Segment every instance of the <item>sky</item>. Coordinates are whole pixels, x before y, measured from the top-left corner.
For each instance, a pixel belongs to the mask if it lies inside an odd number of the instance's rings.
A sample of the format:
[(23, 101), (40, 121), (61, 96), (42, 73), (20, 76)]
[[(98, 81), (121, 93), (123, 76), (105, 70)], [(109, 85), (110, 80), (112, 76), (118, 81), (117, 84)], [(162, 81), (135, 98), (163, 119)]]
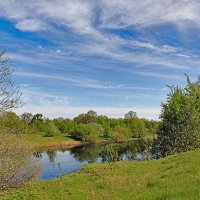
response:
[(14, 70), (13, 79), (22, 92), (25, 105), (16, 111), (19, 115), (24, 112), (41, 113), (46, 117), (52, 118), (61, 116), (71, 118), (92, 109), (100, 115), (106, 115), (110, 117), (122, 117), (130, 110), (136, 111), (139, 117), (144, 117), (150, 119), (159, 119), (161, 101), (165, 102), (166, 96), (169, 91), (168, 85), (179, 85), (183, 87), (186, 83), (185, 73), (189, 75), (191, 80), (195, 80), (200, 73), (200, 0), (194, 0), (142, 0), (41, 0), (0, 0), (0, 51), (7, 50), (6, 57), (10, 58), (10, 63)]

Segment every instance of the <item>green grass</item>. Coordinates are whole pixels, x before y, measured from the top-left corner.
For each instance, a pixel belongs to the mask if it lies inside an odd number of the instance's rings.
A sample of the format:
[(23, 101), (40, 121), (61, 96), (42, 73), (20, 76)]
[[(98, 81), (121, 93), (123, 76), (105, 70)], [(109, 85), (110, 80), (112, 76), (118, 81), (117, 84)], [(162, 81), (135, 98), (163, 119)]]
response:
[(87, 199), (128, 199), (132, 200), (137, 199), (145, 200), (158, 199), (156, 200), (172, 199), (183, 200), (181, 199), (192, 200), (200, 200), (200, 149), (171, 156), (159, 160), (140, 162), (118, 162), (113, 165), (107, 164), (90, 164), (85, 166), (80, 173), (77, 173), (66, 176), (61, 179), (57, 179), (49, 181), (41, 181), (31, 184), (25, 188), (11, 191), (1, 199), (8, 200), (24, 200), (35, 199), (40, 200), (78, 199), (82, 200)]
[[(25, 140), (26, 140), (31, 143), (36, 147), (70, 147), (78, 145), (82, 143), (83, 145), (83, 142), (75, 140), (71, 138), (70, 138), (69, 134), (61, 134), (55, 135), (52, 137), (45, 137), (41, 134), (24, 134), (23, 136)], [(107, 140), (103, 138), (97, 138), (99, 139), (95, 142), (98, 143), (108, 142), (110, 141), (109, 139)], [(154, 135), (152, 134), (146, 134), (144, 138), (145, 139), (153, 139)], [(136, 140), (139, 138), (132, 138), (128, 140)], [(126, 141), (128, 141), (127, 139)]]
[(52, 137), (44, 137), (40, 134), (27, 134), (23, 136), (25, 140), (26, 140), (30, 142), (34, 145), (39, 147), (42, 146), (57, 146), (62, 145), (60, 146), (64, 145), (77, 144), (81, 142), (75, 141), (75, 140), (70, 138), (67, 134), (62, 134), (56, 135)]

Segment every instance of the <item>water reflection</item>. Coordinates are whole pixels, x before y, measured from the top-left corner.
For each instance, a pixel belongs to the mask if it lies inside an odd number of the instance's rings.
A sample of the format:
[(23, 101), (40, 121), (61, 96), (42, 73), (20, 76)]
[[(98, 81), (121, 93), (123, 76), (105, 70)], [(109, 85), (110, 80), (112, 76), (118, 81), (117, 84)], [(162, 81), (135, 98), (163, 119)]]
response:
[(70, 149), (63, 150), (52, 150), (36, 152), (33, 155), (42, 162), (43, 166), (43, 171), (40, 179), (50, 179), (61, 176), (63, 174), (67, 174), (72, 172), (78, 169), (82, 166), (88, 163), (95, 162), (100, 162), (120, 160), (139, 160), (137, 161), (143, 160), (150, 159), (154, 158), (151, 150), (152, 146), (146, 142), (141, 141), (133, 142), (118, 144), (104, 144), (88, 145), (75, 147)]

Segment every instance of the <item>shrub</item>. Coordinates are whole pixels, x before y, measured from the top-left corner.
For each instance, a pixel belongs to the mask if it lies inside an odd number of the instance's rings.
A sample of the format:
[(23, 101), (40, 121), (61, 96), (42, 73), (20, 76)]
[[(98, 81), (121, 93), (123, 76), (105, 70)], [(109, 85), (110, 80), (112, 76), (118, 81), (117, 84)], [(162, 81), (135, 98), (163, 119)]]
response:
[(119, 142), (124, 141), (130, 138), (131, 138), (131, 134), (129, 129), (127, 128), (122, 127), (118, 126), (116, 126), (116, 128), (115, 126), (110, 134), (111, 141), (112, 140), (115, 142)]
[(1, 115), (0, 116), (0, 131), (4, 133), (17, 134), (24, 134), (31, 133), (31, 130), (28, 124), (19, 118), (15, 113), (11, 112), (5, 112)]
[(8, 134), (2, 134), (1, 132), (0, 137), (0, 191), (7, 190), (5, 189), (17, 187), (27, 182), (35, 179), (39, 177), (40, 172), (41, 168), (40, 164), (35, 160), (31, 154), (31, 149), (19, 136)]
[(137, 138), (143, 137), (145, 134), (146, 132), (147, 134), (147, 128), (145, 126), (145, 121), (142, 119), (136, 118), (132, 118), (134, 119), (130, 119), (128, 120), (130, 129), (132, 134), (132, 137)]
[(93, 126), (85, 124), (80, 124), (75, 128), (74, 132), (71, 133), (71, 136), (74, 137), (74, 138), (82, 141), (91, 143), (95, 143), (98, 138), (99, 135), (98, 130), (95, 126)]
[(109, 144), (105, 146), (102, 150), (100, 154), (104, 162), (106, 161), (109, 162), (114, 162), (120, 160), (120, 156), (118, 150), (119, 152), (119, 146), (116, 144)]
[(47, 126), (47, 130), (45, 132), (43, 136), (46, 137), (54, 137), (52, 136), (60, 134), (60, 132), (58, 128), (57, 128), (53, 122), (49, 122), (48, 124), (47, 122), (46, 128)]
[(187, 86), (183, 89), (179, 87), (170, 87), (171, 90), (168, 96), (166, 104), (162, 104), (162, 112), (161, 116), (162, 122), (159, 127), (158, 133), (158, 146), (160, 151), (163, 156), (165, 156), (179, 152), (190, 150), (195, 148), (198, 146), (198, 142), (200, 131), (200, 85), (191, 83), (190, 82), (189, 77)]

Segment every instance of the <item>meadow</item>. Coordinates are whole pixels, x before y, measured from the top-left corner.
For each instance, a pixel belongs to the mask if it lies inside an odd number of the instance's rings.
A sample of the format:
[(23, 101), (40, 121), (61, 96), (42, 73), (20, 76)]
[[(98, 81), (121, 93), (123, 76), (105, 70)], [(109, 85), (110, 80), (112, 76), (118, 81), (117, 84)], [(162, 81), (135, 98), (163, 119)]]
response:
[(156, 199), (187, 199), (196, 200), (200, 199), (200, 189), (199, 185), (200, 181), (200, 156), (199, 158), (200, 149), (194, 150), (170, 156), (157, 160), (138, 162), (115, 162), (114, 164), (104, 163), (99, 164), (95, 163), (84, 166), (79, 172), (49, 181), (39, 181), (25, 186), (21, 188), (10, 190), (1, 197), (2, 200), (23, 200), (36, 199), (40, 200), (75, 199), (135, 199), (147, 200)]

